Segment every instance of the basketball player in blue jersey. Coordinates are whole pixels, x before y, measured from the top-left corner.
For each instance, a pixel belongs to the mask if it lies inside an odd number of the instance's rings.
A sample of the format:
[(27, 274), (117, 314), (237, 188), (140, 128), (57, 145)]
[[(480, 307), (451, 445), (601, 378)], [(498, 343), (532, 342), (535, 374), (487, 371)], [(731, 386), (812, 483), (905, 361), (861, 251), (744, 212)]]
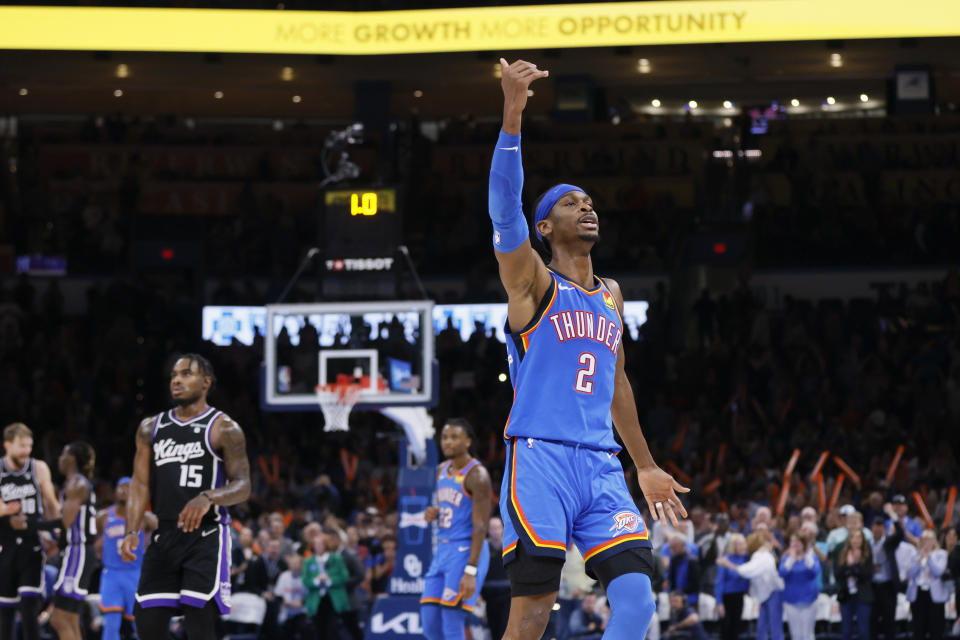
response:
[[(136, 589), (141, 569), (143, 554), (139, 554), (133, 562), (125, 562), (121, 556), (121, 546), (127, 530), (126, 515), (126, 505), (131, 478), (124, 477), (119, 479), (115, 488), (115, 503), (97, 515), (97, 528), (102, 537), (102, 559), (103, 569), (101, 573), (100, 586), (101, 601), (100, 606), (104, 621), (102, 635), (102, 640), (120, 640), (122, 621), (125, 618), (133, 622)], [(149, 511), (144, 514), (138, 534), (138, 547), (145, 545), (145, 532), (148, 534), (157, 528), (157, 517)]]
[(144, 554), (135, 607), (136, 629), (141, 640), (167, 640), (170, 619), (181, 609), (188, 640), (214, 640), (217, 617), (230, 611), (230, 576), (231, 542), (227, 507), (247, 500), (250, 490), (249, 466), (243, 430), (230, 417), (207, 404), (207, 396), (215, 379), (212, 365), (199, 354), (187, 354), (176, 359), (171, 369), (169, 386), (174, 408), (142, 421), (137, 429), (134, 469), (126, 511), (128, 527), (120, 550), (124, 561), (134, 561), (140, 546), (139, 526), (149, 500), (159, 523)]
[(603, 584), (612, 614), (603, 636), (604, 640), (632, 640), (642, 637), (655, 610), (650, 578), (653, 569), (647, 529), (628, 491), (617, 455), (619, 448), (612, 431), (614, 425), (637, 468), (638, 481), (655, 519), (687, 515), (676, 493), (688, 491), (654, 463), (640, 427), (633, 392), (624, 370), (622, 295), (617, 282), (595, 276), (590, 253), (599, 237), (600, 219), (587, 192), (573, 185), (559, 183), (538, 200), (534, 217), (535, 232), (550, 255), (547, 265), (531, 245), (521, 203), (523, 176), (520, 147), (521, 118), (531, 82), (549, 75), (530, 62), (501, 60), (505, 118), (492, 160), (489, 188), (489, 211), (494, 225), (493, 242), (501, 278), (508, 296), (508, 359), (515, 396), (506, 427), (507, 461), (501, 492), (501, 510), (504, 522), (504, 561), (511, 584), (512, 600), (505, 638), (511, 640), (538, 640), (545, 628), (559, 588), (561, 568), (568, 544), (575, 543), (583, 554), (587, 572)]
[(97, 564), (97, 560), (93, 545), (97, 534), (96, 525), (95, 496), (91, 482), (95, 463), (95, 452), (89, 443), (77, 441), (65, 446), (58, 460), (58, 468), (65, 478), (61, 510), (62, 539), (65, 543), (59, 575), (54, 586), (53, 611), (49, 620), (61, 640), (82, 640), (79, 622), (79, 614), (84, 605)]
[(489, 549), (485, 542), (490, 510), (491, 482), (488, 472), (479, 461), (471, 456), (470, 447), (475, 437), (471, 425), (463, 418), (449, 419), (441, 432), (441, 448), (447, 460), (438, 468), (437, 487), (437, 505), (428, 507), (425, 514), (427, 522), (436, 521), (439, 543), (430, 567), (425, 577), (425, 585), (421, 600), (421, 623), (426, 640), (463, 640), (467, 612), (475, 606), (489, 566)]

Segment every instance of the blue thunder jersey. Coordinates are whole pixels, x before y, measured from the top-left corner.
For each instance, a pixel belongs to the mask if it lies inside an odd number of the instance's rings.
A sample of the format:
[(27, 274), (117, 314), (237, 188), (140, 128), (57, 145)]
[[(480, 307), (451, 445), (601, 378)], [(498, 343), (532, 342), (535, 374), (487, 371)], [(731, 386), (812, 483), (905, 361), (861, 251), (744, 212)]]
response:
[(451, 462), (447, 461), (441, 467), (440, 476), (437, 483), (437, 499), (438, 513), (437, 522), (438, 530), (437, 535), (441, 542), (471, 539), (473, 531), (472, 514), (473, 499), (465, 490), (463, 484), (467, 476), (476, 465), (480, 464), (478, 460), (472, 458), (465, 466), (450, 478), (448, 474)]
[(512, 332), (506, 324), (509, 371), (514, 389), (514, 400), (505, 430), (505, 436), (560, 441), (608, 451), (620, 451), (612, 430), (611, 406), (614, 390), (617, 356), (623, 333), (623, 324), (616, 300), (604, 282), (595, 276), (595, 288), (586, 289), (551, 269), (552, 283), (532, 320), (520, 332)]
[(113, 506), (109, 507), (103, 533), (103, 540), (102, 561), (105, 568), (112, 570), (132, 570), (139, 573), (142, 562), (145, 541), (145, 537), (142, 529), (138, 530), (138, 549), (135, 560), (126, 563), (121, 557), (120, 550), (126, 531), (126, 519), (118, 516)]

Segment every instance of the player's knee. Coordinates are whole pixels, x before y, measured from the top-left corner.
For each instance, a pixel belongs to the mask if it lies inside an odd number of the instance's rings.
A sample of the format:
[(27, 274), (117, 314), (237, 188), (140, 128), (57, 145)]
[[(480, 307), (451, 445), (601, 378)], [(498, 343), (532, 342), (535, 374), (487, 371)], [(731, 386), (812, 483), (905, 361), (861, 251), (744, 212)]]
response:
[(422, 631), (427, 640), (443, 640), (443, 625), (441, 616), (440, 607), (433, 605), (422, 605), (420, 610)]
[(611, 617), (607, 629), (611, 639), (616, 640), (636, 637), (636, 629), (646, 629), (656, 610), (656, 604), (653, 598), (651, 583), (647, 575), (640, 573), (628, 573), (617, 577), (608, 584), (606, 593), (611, 612)]
[(55, 607), (52, 611), (50, 617), (50, 623), (56, 630), (64, 629), (70, 624), (69, 615), (61, 609)]
[(443, 640), (463, 640), (465, 636), (464, 628), (466, 620), (466, 612), (458, 607), (443, 607), (441, 614), (442, 622)]
[(103, 625), (102, 640), (119, 640), (122, 623), (122, 616), (121, 612), (115, 611), (103, 612)]

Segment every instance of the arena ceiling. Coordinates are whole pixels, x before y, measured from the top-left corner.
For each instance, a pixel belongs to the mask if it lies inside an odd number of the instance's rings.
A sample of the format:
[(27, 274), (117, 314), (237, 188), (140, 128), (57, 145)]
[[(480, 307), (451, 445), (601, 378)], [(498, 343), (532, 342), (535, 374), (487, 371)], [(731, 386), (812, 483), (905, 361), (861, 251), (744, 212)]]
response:
[[(355, 83), (385, 81), (390, 85), (392, 115), (399, 118), (416, 112), (428, 118), (460, 115), (496, 116), (502, 103), (495, 76), (496, 54), (487, 52), (396, 55), (369, 57), (175, 53), (120, 53), (0, 51), (0, 113), (15, 114), (101, 113), (120, 112), (145, 115), (246, 116), (347, 120), (355, 111)], [(856, 40), (820, 42), (685, 45), (508, 52), (508, 61), (521, 56), (551, 70), (553, 77), (571, 76), (590, 77), (597, 88), (605, 90), (608, 104), (622, 108), (644, 109), (656, 97), (667, 107), (697, 100), (702, 110), (717, 107), (726, 99), (738, 104), (757, 104), (794, 99), (817, 106), (828, 94), (853, 106), (861, 92), (882, 103), (886, 85), (897, 65), (926, 64), (933, 70), (937, 102), (960, 102), (960, 38), (923, 38), (904, 40)], [(539, 82), (529, 109), (544, 112), (554, 108), (554, 82)]]

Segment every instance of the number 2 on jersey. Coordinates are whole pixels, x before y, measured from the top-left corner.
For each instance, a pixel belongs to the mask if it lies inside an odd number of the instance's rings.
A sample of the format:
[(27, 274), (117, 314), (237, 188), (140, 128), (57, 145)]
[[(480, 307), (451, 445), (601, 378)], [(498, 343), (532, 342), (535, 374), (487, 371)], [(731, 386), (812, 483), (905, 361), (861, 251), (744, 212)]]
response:
[(582, 366), (578, 371), (575, 386), (575, 390), (580, 393), (593, 394), (594, 381), (590, 378), (596, 373), (596, 358), (591, 352), (585, 352), (580, 354), (578, 361)]

